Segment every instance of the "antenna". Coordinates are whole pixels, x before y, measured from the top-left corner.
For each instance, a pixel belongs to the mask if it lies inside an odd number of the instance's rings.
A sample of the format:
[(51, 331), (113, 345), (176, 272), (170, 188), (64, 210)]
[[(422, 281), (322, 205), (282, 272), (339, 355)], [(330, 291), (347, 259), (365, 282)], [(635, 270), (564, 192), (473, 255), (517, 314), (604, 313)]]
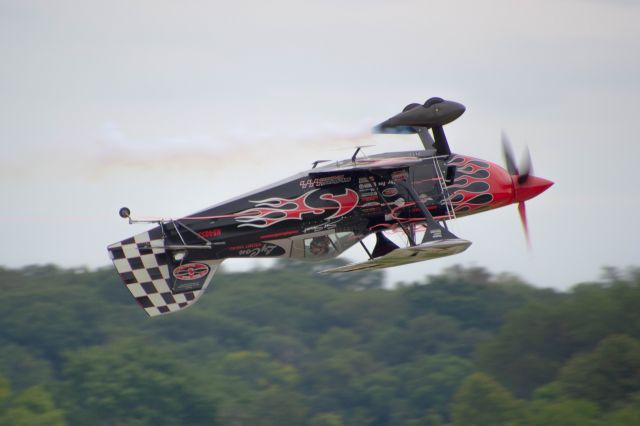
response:
[(318, 164), (331, 161), (332, 160), (317, 160), (312, 163), (312, 169), (314, 169), (316, 168)]
[(376, 145), (360, 145), (356, 147), (356, 151), (354, 153), (351, 158), (352, 163), (355, 163), (357, 155), (362, 149), (363, 148), (365, 148), (374, 146)]

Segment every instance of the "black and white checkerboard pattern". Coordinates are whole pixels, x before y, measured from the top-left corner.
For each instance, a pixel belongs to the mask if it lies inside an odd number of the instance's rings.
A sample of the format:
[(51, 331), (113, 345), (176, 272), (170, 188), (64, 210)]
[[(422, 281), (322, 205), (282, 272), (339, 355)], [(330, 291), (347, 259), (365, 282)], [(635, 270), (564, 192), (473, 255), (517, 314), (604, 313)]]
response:
[(108, 247), (113, 262), (122, 280), (137, 302), (149, 316), (157, 316), (178, 311), (194, 304), (206, 289), (220, 261), (205, 262), (212, 268), (202, 289), (183, 293), (173, 294), (169, 286), (169, 255), (164, 249), (144, 247), (150, 243), (153, 246), (163, 246), (163, 241), (157, 228), (150, 231), (141, 233)]

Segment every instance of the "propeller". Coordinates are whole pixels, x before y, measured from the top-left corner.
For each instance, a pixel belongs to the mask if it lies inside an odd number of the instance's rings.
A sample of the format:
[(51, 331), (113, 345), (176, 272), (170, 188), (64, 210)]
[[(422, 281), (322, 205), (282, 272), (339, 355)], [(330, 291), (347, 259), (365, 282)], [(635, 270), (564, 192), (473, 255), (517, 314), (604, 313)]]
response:
[(502, 132), (501, 136), (504, 156), (507, 170), (511, 177), (514, 193), (514, 199), (518, 204), (518, 211), (529, 249), (531, 249), (531, 243), (527, 218), (525, 201), (531, 199), (550, 187), (553, 182), (533, 175), (533, 168), (530, 154), (528, 149), (525, 150), (524, 156), (521, 162), (521, 169), (516, 163), (511, 145), (506, 133)]

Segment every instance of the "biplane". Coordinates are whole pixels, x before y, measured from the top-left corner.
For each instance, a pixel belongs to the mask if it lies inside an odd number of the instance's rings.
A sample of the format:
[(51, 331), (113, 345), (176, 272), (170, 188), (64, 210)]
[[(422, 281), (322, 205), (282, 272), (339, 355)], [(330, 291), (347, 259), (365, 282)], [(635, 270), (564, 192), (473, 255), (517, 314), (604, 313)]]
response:
[[(153, 220), (155, 227), (109, 246), (108, 250), (120, 277), (139, 305), (151, 316), (175, 312), (194, 304), (207, 288), (220, 264), (227, 258), (285, 258), (307, 261), (321, 261), (335, 257), (359, 243), (369, 258), (365, 261), (328, 269), (322, 273), (354, 272), (396, 266), (457, 254), (467, 249), (472, 242), (455, 236), (448, 228), (447, 221), (516, 203), (528, 237), (525, 202), (549, 188), (553, 182), (533, 175), (530, 158), (526, 155), (522, 171), (518, 168), (508, 142), (503, 134), (506, 169), (491, 162), (451, 152), (443, 127), (461, 116), (466, 109), (461, 103), (431, 97), (423, 104), (414, 103), (406, 106), (403, 111), (374, 127), (374, 133), (418, 134), (424, 149), (363, 156), (359, 147), (350, 159), (334, 162), (316, 161), (312, 168), (282, 181), (178, 219)], [(391, 232), (401, 233), (407, 244), (400, 246), (386, 235)], [(130, 210), (124, 206), (118, 214), (132, 223), (143, 222), (132, 218)], [(361, 240), (375, 233), (375, 244), (371, 250)]]

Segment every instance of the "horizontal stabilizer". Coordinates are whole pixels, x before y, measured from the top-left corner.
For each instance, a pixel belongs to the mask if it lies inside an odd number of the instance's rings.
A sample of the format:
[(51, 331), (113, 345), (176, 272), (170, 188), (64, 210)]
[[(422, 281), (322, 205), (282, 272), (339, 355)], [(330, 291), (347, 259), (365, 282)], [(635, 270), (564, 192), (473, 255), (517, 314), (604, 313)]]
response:
[(424, 105), (418, 104), (410, 104), (401, 112), (381, 123), (373, 128), (373, 133), (393, 133), (397, 134), (410, 133), (417, 133), (419, 128), (428, 128), (441, 127), (453, 121), (463, 114), (465, 110), (465, 106), (459, 103), (438, 98), (430, 98)]
[(363, 262), (351, 264), (335, 268), (319, 271), (323, 273), (350, 272), (385, 268), (423, 261), (452, 255), (460, 253), (468, 248), (472, 242), (463, 239), (455, 238), (456, 239), (436, 240), (405, 248), (399, 248), (394, 250), (383, 256)]
[(156, 316), (181, 310), (194, 304), (206, 289), (222, 260), (212, 260), (193, 262), (184, 261), (180, 262), (175, 262), (169, 251), (163, 248), (164, 243), (160, 230), (156, 228), (109, 246), (108, 250), (121, 279), (136, 301), (145, 311), (150, 316)]

